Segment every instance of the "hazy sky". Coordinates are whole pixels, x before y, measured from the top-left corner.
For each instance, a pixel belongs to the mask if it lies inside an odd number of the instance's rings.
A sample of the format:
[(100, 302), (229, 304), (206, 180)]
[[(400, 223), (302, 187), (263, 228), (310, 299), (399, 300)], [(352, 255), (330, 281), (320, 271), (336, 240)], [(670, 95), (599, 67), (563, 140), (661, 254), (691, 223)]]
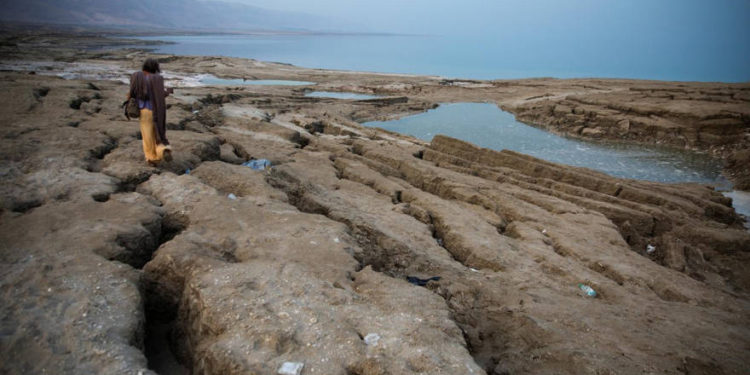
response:
[(514, 0), (235, 0), (231, 0), (273, 9), (300, 11), (313, 14), (329, 16), (348, 21), (369, 30), (411, 33), (458, 34), (499, 33), (506, 35), (529, 33), (548, 36), (553, 33), (563, 32), (567, 35), (578, 36), (593, 32), (597, 38), (627, 38), (637, 34), (653, 33), (656, 38), (668, 37), (675, 40), (697, 37), (722, 37), (739, 42), (750, 40), (750, 0)]

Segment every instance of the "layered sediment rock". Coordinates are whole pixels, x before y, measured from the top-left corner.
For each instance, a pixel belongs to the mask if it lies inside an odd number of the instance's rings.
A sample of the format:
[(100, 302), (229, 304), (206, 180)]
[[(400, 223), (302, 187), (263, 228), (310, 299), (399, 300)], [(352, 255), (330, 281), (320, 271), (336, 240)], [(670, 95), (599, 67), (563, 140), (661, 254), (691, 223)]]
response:
[(622, 82), (618, 87), (609, 82), (594, 82), (588, 84), (600, 86), (568, 94), (533, 97), (507, 106), (521, 121), (541, 126), (565, 134), (585, 138), (627, 140), (662, 144), (679, 147), (709, 150), (727, 156), (740, 149), (747, 149), (750, 142), (750, 88), (747, 84), (681, 83)]
[[(602, 214), (614, 223), (622, 236), (634, 251), (706, 282), (717, 280), (716, 286), (721, 287), (728, 282), (729, 290), (748, 290), (749, 285), (744, 270), (747, 259), (744, 249), (750, 249), (748, 233), (739, 224), (742, 220), (731, 208), (729, 199), (709, 187), (694, 185), (675, 186), (632, 180), (617, 180), (603, 174), (584, 169), (565, 167), (513, 152), (482, 149), (458, 140), (437, 136), (424, 152), (424, 159), (455, 170), (523, 188), (546, 196), (542, 206), (552, 211), (565, 210), (562, 200)], [(531, 193), (524, 193), (521, 199), (528, 199)], [(654, 251), (648, 251), (649, 245), (654, 247)], [(470, 199), (482, 199), (475, 196)]]

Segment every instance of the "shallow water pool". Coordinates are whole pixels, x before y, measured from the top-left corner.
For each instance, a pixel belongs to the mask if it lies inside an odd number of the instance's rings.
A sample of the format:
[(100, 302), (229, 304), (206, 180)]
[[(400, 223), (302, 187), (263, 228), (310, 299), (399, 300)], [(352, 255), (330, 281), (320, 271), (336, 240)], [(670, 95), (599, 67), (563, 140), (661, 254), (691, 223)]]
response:
[(704, 154), (653, 146), (642, 146), (612, 143), (589, 142), (562, 137), (517, 121), (513, 115), (498, 108), (495, 104), (483, 103), (455, 103), (441, 105), (437, 108), (424, 113), (395, 120), (382, 122), (378, 121), (364, 123), (365, 126), (377, 127), (414, 136), (429, 142), (434, 135), (441, 134), (467, 141), (482, 147), (498, 150), (507, 149), (530, 155), (553, 162), (590, 168), (618, 177), (670, 183), (679, 182), (691, 182), (713, 184), (720, 188), (728, 189), (732, 186), (721, 174), (721, 161)]
[(338, 92), (318, 91), (314, 91), (305, 94), (306, 97), (332, 98), (337, 99), (356, 100), (360, 100), (375, 99), (380, 97), (378, 96), (347, 92)]

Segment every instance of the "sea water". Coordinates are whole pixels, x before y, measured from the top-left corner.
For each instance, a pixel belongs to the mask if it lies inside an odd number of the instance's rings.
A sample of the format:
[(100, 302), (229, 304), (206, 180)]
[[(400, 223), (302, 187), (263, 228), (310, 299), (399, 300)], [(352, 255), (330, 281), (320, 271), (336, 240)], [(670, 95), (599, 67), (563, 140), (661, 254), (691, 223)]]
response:
[(335, 99), (352, 100), (365, 100), (378, 98), (379, 96), (363, 94), (347, 92), (338, 92), (318, 91), (314, 91), (305, 94), (306, 97), (331, 98)]
[[(561, 43), (556, 35), (533, 39), (501, 37), (497, 35), (451, 36), (440, 35), (428, 36), (360, 34), (297, 34), (281, 35), (265, 34), (261, 35), (192, 35), (137, 37), (149, 41), (162, 40), (173, 44), (142, 46), (159, 52), (182, 55), (227, 56), (288, 63), (303, 67), (376, 72), (433, 75), (456, 78), (489, 79), (506, 79), (540, 77), (573, 78), (587, 77), (648, 79), (663, 80), (744, 82), (750, 79), (744, 60), (735, 56), (740, 53), (715, 46), (710, 50), (673, 45), (656, 49), (647, 44), (600, 43), (595, 45)], [(729, 51), (726, 64), (717, 64), (715, 60), (724, 51)]]
[(367, 122), (363, 125), (411, 135), (428, 142), (438, 133), (469, 142), (479, 146), (496, 150), (508, 149), (553, 162), (594, 169), (616, 177), (671, 183), (678, 182), (690, 182), (714, 184), (722, 188), (730, 188), (729, 182), (721, 176), (721, 161), (705, 154), (662, 147), (632, 145), (616, 143), (590, 142), (563, 137), (516, 121), (513, 115), (498, 108), (494, 103), (455, 103), (445, 104), (423, 113), (395, 120)]

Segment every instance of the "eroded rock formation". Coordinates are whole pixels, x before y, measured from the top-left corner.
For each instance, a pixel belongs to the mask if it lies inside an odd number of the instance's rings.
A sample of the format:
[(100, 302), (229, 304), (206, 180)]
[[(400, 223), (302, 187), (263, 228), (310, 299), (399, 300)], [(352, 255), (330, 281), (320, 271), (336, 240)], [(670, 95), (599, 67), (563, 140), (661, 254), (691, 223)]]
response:
[[(43, 76), (4, 72), (2, 86), (0, 261), (0, 368), (3, 373), (212, 374), (275, 374), (285, 361), (304, 363), (302, 374), (335, 374), (688, 373), (746, 374), (750, 333), (748, 261), (750, 236), (727, 199), (709, 187), (683, 184), (670, 185), (619, 179), (590, 170), (555, 164), (512, 152), (481, 149), (456, 139), (438, 136), (429, 144), (388, 132), (360, 127), (352, 119), (422, 110), (433, 105), (426, 98), (378, 102), (312, 100), (289, 88), (246, 88), (227, 94), (226, 88), (185, 88), (169, 99), (169, 135), (176, 160), (153, 169), (142, 160), (137, 123), (124, 121), (119, 106), (126, 86), (114, 81), (65, 80)], [(416, 92), (419, 84), (388, 83), (388, 77), (363, 75), (366, 85)], [(436, 82), (437, 87), (489, 90), (496, 84)], [(268, 158), (274, 166), (259, 172), (238, 164), (252, 158)], [(218, 60), (201, 61), (228, 70), (238, 59)], [(597, 298), (586, 297), (577, 284), (587, 284), (598, 292)], [(407, 282), (407, 277), (439, 278), (419, 286)], [(331, 72), (327, 82), (343, 79)]]

